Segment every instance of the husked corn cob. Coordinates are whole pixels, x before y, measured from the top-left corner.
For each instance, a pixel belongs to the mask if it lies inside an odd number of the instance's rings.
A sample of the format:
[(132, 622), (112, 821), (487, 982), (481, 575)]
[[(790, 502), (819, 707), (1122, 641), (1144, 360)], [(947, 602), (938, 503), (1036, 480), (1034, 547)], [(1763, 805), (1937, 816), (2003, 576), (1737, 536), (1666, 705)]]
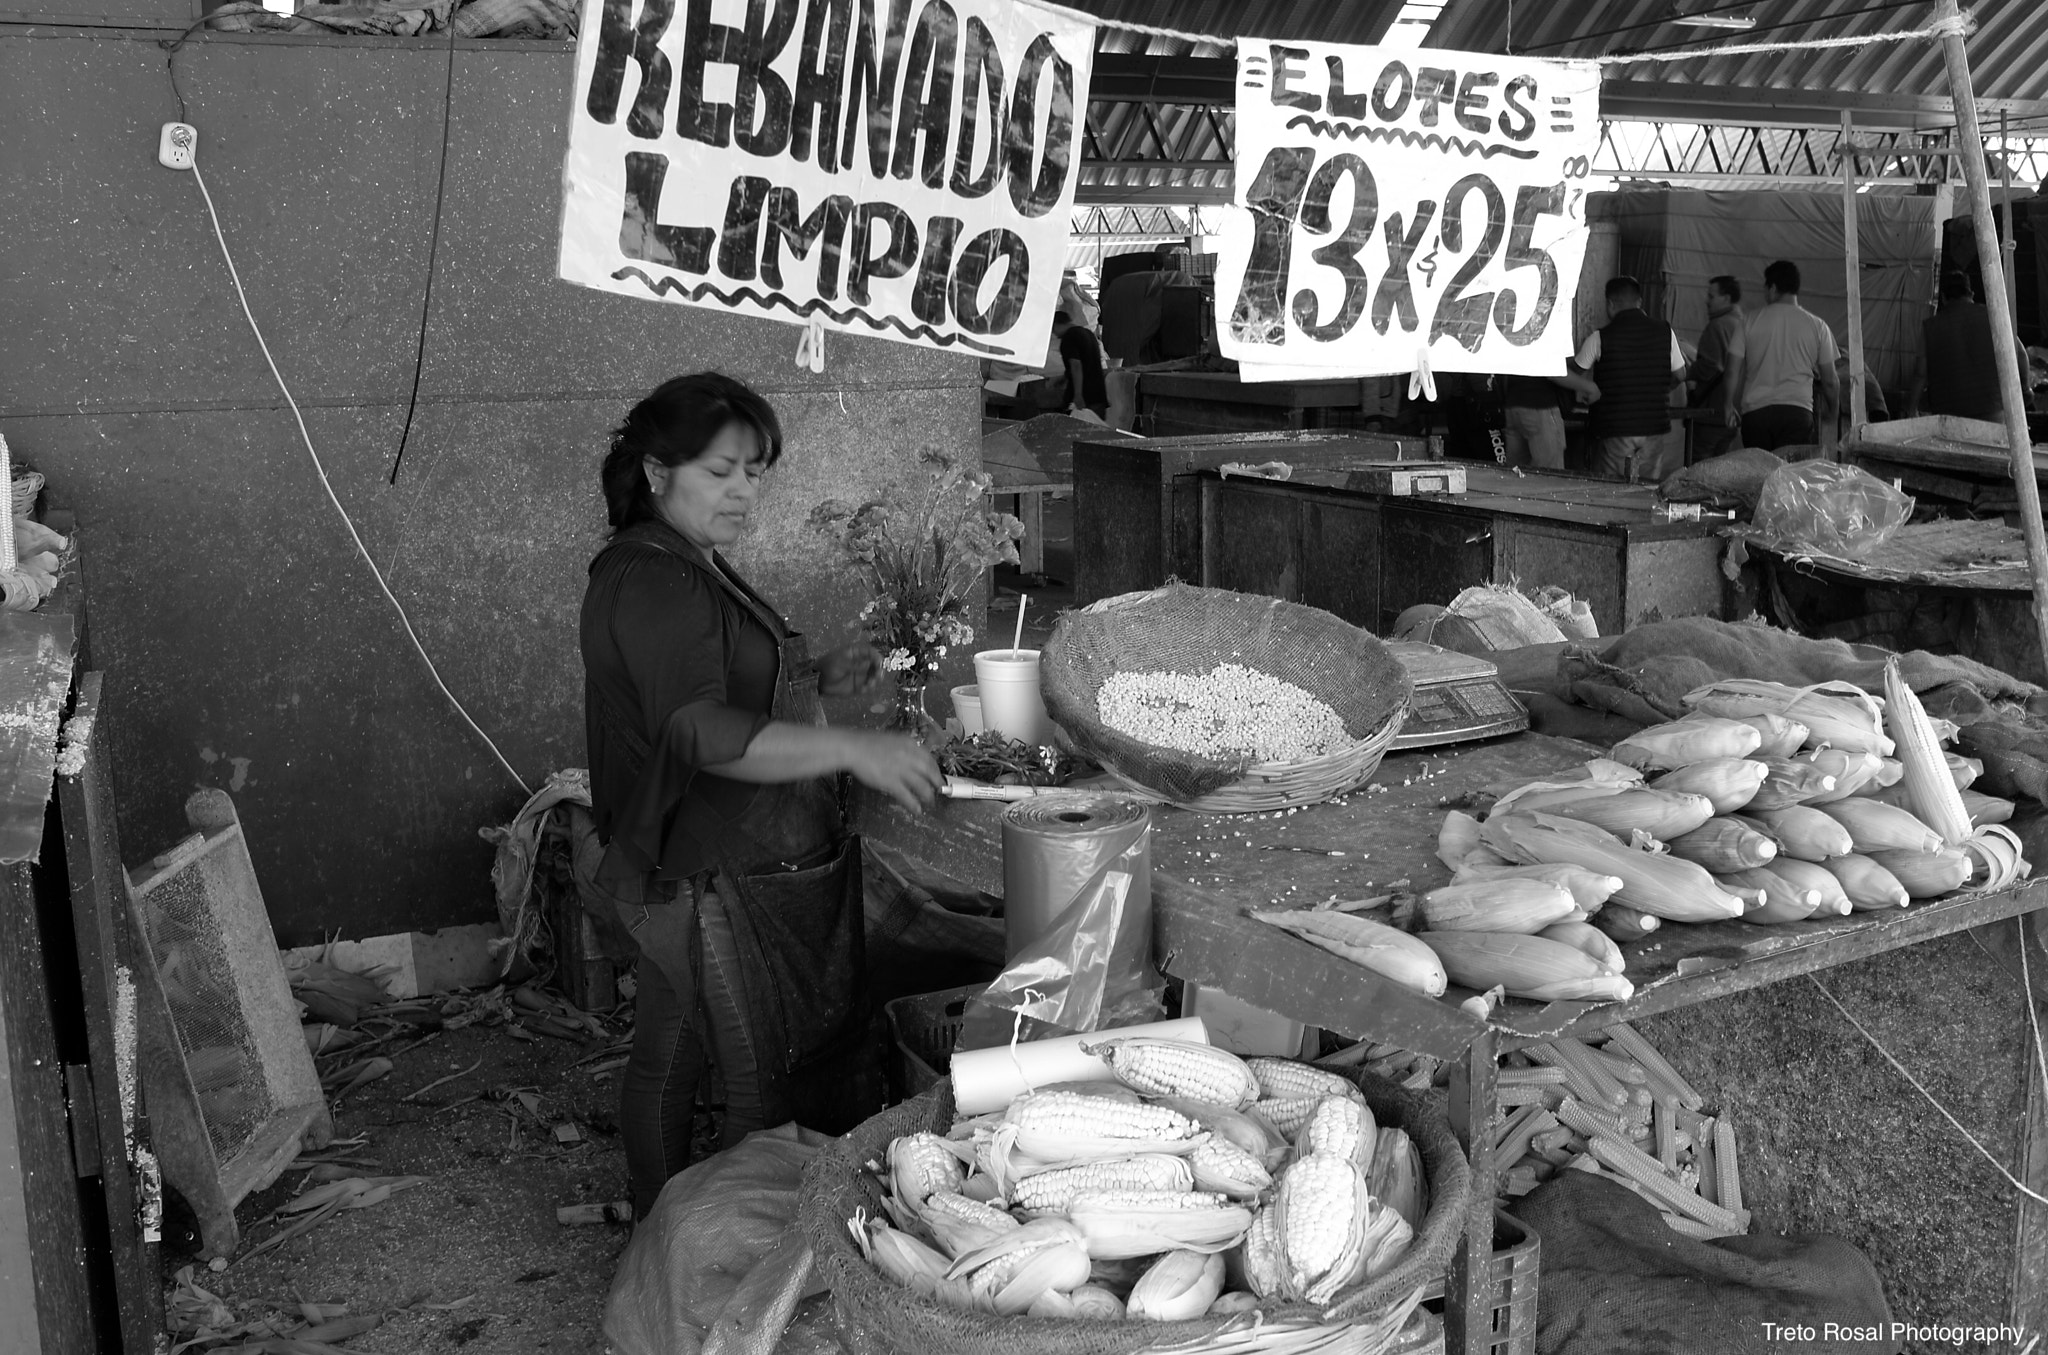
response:
[(1818, 889), (1796, 887), (1784, 875), (1758, 867), (1726, 872), (1723, 878), (1730, 883), (1743, 887), (1764, 890), (1765, 900), (1763, 907), (1745, 914), (1744, 920), (1760, 924), (1777, 924), (1805, 920), (1821, 906), (1822, 894)]
[(1347, 1159), (1362, 1170), (1371, 1165), (1378, 1129), (1372, 1113), (1362, 1102), (1349, 1097), (1333, 1096), (1320, 1100), (1297, 1135), (1296, 1148), (1299, 1156), (1323, 1153)]
[(1884, 735), (1879, 704), (1868, 694), (1846, 682), (1832, 681), (1797, 689), (1779, 683), (1742, 679), (1725, 679), (1686, 693), (1683, 704), (1698, 712), (1729, 718), (1768, 712), (1808, 725), (1807, 743), (1891, 755), (1894, 750), (1891, 740)]
[(1192, 1170), (1193, 1186), (1197, 1190), (1223, 1194), (1234, 1200), (1252, 1200), (1272, 1185), (1273, 1178), (1262, 1160), (1232, 1141), (1212, 1134), (1199, 1144), (1186, 1161)]
[(958, 1192), (964, 1177), (963, 1163), (942, 1138), (928, 1131), (898, 1137), (890, 1143), (887, 1153), (892, 1192), (899, 1201), (913, 1209), (920, 1207), (931, 1194)]
[(950, 1256), (957, 1257), (974, 1251), (1021, 1226), (1019, 1220), (1005, 1211), (958, 1194), (941, 1193), (929, 1196), (916, 1212), (916, 1217)]
[[(1853, 908), (1840, 880), (1833, 872), (1825, 868), (1825, 864), (1785, 857), (1781, 857), (1761, 869), (1784, 879), (1801, 892), (1811, 891), (1819, 895), (1819, 902), (1812, 914), (1815, 918), (1847, 915)], [(1832, 856), (1830, 860), (1847, 858)]]
[(1239, 1111), (1180, 1098), (1159, 1098), (1158, 1103), (1183, 1114), (1202, 1132), (1216, 1139), (1230, 1142), (1267, 1165), (1270, 1170), (1284, 1154), (1288, 1146), (1286, 1138), (1271, 1124), (1251, 1110)]
[(1579, 800), (1549, 809), (1550, 813), (1588, 823), (1624, 838), (1639, 830), (1661, 840), (1689, 833), (1712, 817), (1715, 809), (1710, 798), (1699, 794), (1646, 788)]
[(1034, 1213), (1064, 1213), (1078, 1194), (1125, 1191), (1188, 1192), (1193, 1188), (1193, 1171), (1189, 1160), (1178, 1156), (1159, 1154), (1139, 1154), (1129, 1158), (1102, 1161), (1035, 1174), (1018, 1182), (1013, 1189), (1011, 1203), (1017, 1209)]
[(1333, 910), (1253, 911), (1252, 918), (1276, 926), (1400, 984), (1430, 996), (1441, 996), (1446, 988), (1446, 975), (1431, 951), (1406, 933), (1362, 917)]
[(1037, 1091), (1015, 1098), (1003, 1117), (1004, 1123), (1038, 1135), (1061, 1135), (1079, 1139), (1175, 1140), (1192, 1138), (1198, 1130), (1190, 1119), (1166, 1107), (1142, 1102), (1132, 1103), (1110, 1098), (1060, 1091)]
[(951, 1260), (909, 1234), (893, 1228), (881, 1219), (872, 1217), (865, 1220), (865, 1230), (856, 1228), (856, 1236), (867, 1259), (888, 1278), (898, 1284), (923, 1290), (930, 1288), (945, 1277)]
[(1613, 760), (1638, 769), (1674, 769), (1709, 759), (1746, 756), (1758, 750), (1764, 736), (1755, 727), (1733, 720), (1701, 718), (1646, 727), (1614, 746), (1610, 753)]
[(966, 1278), (975, 1298), (988, 1300), (998, 1314), (1022, 1314), (1045, 1290), (1069, 1291), (1088, 1280), (1089, 1260), (1078, 1229), (1065, 1220), (1044, 1217), (956, 1259), (948, 1273), (948, 1279)]
[(1425, 932), (1421, 938), (1437, 952), (1449, 974), (1461, 984), (1482, 992), (1499, 985), (1510, 995), (1539, 1000), (1624, 1000), (1633, 994), (1633, 985), (1621, 976), (1610, 974), (1589, 956), (1568, 945), (1533, 936), (1476, 932)]
[(1224, 1049), (1191, 1041), (1136, 1037), (1083, 1045), (1084, 1051), (1104, 1057), (1120, 1081), (1147, 1096), (1176, 1096), (1241, 1110), (1258, 1099), (1259, 1085), (1242, 1059)]
[(1283, 1100), (1337, 1096), (1359, 1099), (1362, 1095), (1356, 1082), (1339, 1073), (1296, 1060), (1269, 1056), (1255, 1056), (1245, 1060), (1257, 1082), (1261, 1100)]
[(1937, 852), (1919, 852), (1895, 849), (1872, 851), (1869, 858), (1895, 876), (1910, 898), (1934, 898), (1961, 888), (1969, 882), (1972, 866), (1969, 858), (1960, 848), (1947, 847)]
[(1624, 883), (1611, 902), (1678, 921), (1710, 921), (1741, 916), (1743, 903), (1721, 891), (1704, 867), (1663, 854), (1632, 850), (1612, 836), (1586, 825), (1548, 815), (1524, 815), (1491, 816), (1484, 826), (1485, 837), (1498, 848), (1530, 860), (1577, 865), (1622, 878)]
[(1289, 1291), (1311, 1302), (1323, 1302), (1364, 1273), (1363, 1241), (1370, 1203), (1362, 1172), (1347, 1159), (1326, 1155), (1312, 1155), (1298, 1159), (1282, 1176), (1273, 1209), (1277, 1216)]
[(1253, 1113), (1264, 1119), (1291, 1142), (1297, 1135), (1323, 1097), (1309, 1096), (1303, 1097), (1261, 1100), (1253, 1108)]
[[(1940, 834), (1912, 813), (1861, 797), (1821, 806), (1821, 810), (1848, 829), (1856, 852), (1893, 848), (1924, 851), (1938, 850), (1944, 843)], [(1959, 797), (1956, 809), (1966, 826), (1967, 816), (1961, 816)]]
[(1132, 1289), (1126, 1312), (1132, 1320), (1179, 1321), (1201, 1316), (1220, 1295), (1224, 1277), (1224, 1262), (1221, 1254), (1207, 1254), (1179, 1249), (1163, 1256), (1151, 1266)]
[(1750, 812), (1776, 810), (1808, 802), (1818, 795), (1836, 788), (1836, 779), (1811, 763), (1798, 758), (1758, 758), (1767, 770), (1767, 777), (1746, 808)]
[(1569, 945), (1594, 959), (1606, 973), (1617, 974), (1624, 972), (1625, 958), (1616, 943), (1605, 933), (1587, 922), (1561, 922), (1546, 928), (1537, 934), (1543, 938)]
[(1903, 767), (1903, 779), (1913, 812), (1946, 846), (1957, 846), (1970, 838), (1973, 826), (1932, 724), (1917, 696), (1903, 678), (1896, 656), (1887, 661), (1885, 671), (1886, 723)]
[(1244, 1239), (1243, 1260), (1246, 1283), (1253, 1293), (1263, 1298), (1283, 1295), (1287, 1282), (1286, 1259), (1278, 1228), (1278, 1211), (1270, 1207), (1258, 1212)]
[(1724, 875), (1730, 872), (1765, 864), (1777, 856), (1777, 843), (1773, 838), (1749, 828), (1732, 818), (1716, 817), (1708, 820), (1692, 832), (1669, 840), (1666, 845), (1674, 856), (1699, 864), (1714, 873)]
[(1848, 828), (1822, 811), (1801, 804), (1772, 811), (1751, 810), (1744, 816), (1756, 819), (1777, 841), (1782, 856), (1812, 862), (1817, 862), (1855, 850)]
[(1754, 797), (1769, 772), (1763, 763), (1746, 757), (1708, 759), (1675, 769), (1653, 779), (1649, 784), (1653, 789), (1702, 795), (1710, 801), (1715, 815), (1724, 815), (1740, 809)]
[(1906, 906), (1911, 897), (1896, 876), (1869, 856), (1853, 853), (1821, 862), (1821, 867), (1836, 878), (1854, 910), (1867, 911)]
[(1506, 879), (1531, 879), (1562, 885), (1570, 891), (1578, 908), (1589, 914), (1597, 912), (1623, 884), (1620, 878), (1569, 865), (1468, 866), (1457, 869), (1452, 880), (1454, 884)]
[(1572, 892), (1562, 884), (1526, 879), (1507, 879), (1445, 886), (1425, 892), (1419, 906), (1431, 930), (1463, 930), (1532, 933), (1573, 913), (1578, 908)]

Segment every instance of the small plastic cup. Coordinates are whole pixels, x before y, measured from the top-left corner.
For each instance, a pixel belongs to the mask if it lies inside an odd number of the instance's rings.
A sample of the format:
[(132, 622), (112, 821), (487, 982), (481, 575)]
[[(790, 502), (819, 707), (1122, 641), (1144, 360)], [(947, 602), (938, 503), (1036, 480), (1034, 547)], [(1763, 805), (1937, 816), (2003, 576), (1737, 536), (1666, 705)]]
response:
[(951, 696), (955, 715), (959, 720), (965, 733), (970, 736), (984, 732), (981, 702), (978, 687), (970, 684), (951, 688)]
[(1052, 728), (1040, 695), (1039, 651), (1034, 649), (980, 651), (974, 656), (981, 717), (985, 728), (1034, 747), (1046, 743)]

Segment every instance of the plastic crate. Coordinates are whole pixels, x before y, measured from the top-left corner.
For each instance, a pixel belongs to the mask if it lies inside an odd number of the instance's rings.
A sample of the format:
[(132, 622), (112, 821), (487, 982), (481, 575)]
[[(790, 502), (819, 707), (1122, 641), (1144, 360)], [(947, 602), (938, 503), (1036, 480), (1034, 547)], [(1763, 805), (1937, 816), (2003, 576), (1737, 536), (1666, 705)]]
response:
[[(1475, 1333), (1467, 1348), (1447, 1355), (1535, 1355), (1537, 1335), (1540, 1241), (1535, 1231), (1509, 1214), (1495, 1208), (1495, 1249), (1488, 1263), (1486, 1282), (1490, 1286), (1491, 1332)], [(1443, 1297), (1445, 1284), (1440, 1281), (1425, 1289), (1425, 1302)]]
[(924, 1093), (945, 1076), (963, 1025), (966, 1007), (987, 985), (978, 984), (901, 998), (883, 1004), (894, 1044), (892, 1071), (900, 1095), (905, 1099)]

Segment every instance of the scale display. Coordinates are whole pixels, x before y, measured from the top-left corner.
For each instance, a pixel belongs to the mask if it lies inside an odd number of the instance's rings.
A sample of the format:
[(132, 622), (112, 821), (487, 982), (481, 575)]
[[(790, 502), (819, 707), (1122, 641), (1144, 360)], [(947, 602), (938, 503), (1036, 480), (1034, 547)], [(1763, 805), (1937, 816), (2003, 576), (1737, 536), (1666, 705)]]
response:
[(1497, 668), (1483, 659), (1412, 641), (1395, 641), (1388, 644), (1415, 684), (1406, 720), (1390, 747), (1397, 750), (1479, 740), (1528, 729), (1528, 712), (1499, 679)]

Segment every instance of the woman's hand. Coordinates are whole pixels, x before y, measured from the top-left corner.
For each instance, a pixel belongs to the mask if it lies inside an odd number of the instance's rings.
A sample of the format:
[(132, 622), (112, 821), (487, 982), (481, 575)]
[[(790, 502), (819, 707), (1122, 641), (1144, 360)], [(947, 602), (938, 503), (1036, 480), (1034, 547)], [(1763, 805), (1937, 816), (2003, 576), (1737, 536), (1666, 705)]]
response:
[(847, 731), (846, 770), (861, 783), (885, 795), (915, 813), (928, 809), (944, 785), (942, 773), (930, 752), (914, 738), (906, 735), (869, 731)]
[(828, 652), (818, 661), (819, 695), (829, 697), (860, 696), (872, 691), (879, 683), (883, 674), (880, 656), (872, 645), (857, 641)]

